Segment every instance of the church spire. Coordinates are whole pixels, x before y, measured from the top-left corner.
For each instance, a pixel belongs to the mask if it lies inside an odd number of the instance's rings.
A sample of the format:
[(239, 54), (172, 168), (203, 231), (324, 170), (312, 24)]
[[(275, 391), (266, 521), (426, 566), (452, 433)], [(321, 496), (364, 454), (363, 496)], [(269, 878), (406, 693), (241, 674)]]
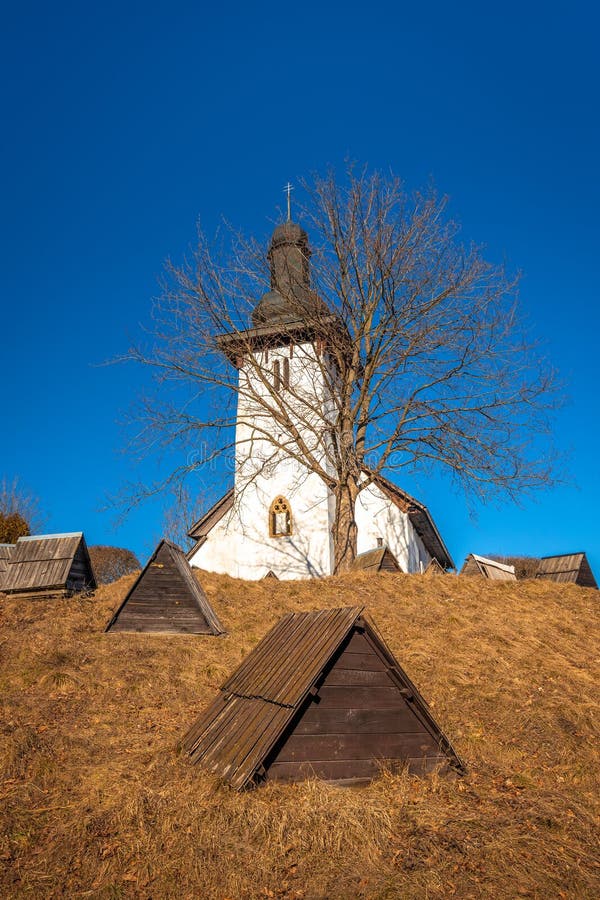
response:
[[(259, 302), (253, 312), (252, 318), (255, 325), (282, 323), (296, 321), (302, 318), (302, 312), (306, 305), (310, 291), (310, 274), (309, 265), (310, 251), (307, 232), (289, 218), (274, 229), (268, 253), (271, 289)], [(290, 193), (293, 187), (288, 183), (286, 190), (288, 194), (288, 217), (291, 213)]]
[(291, 193), (293, 189), (292, 184), (288, 181), (283, 191), (287, 194), (287, 221), (290, 222), (291, 220)]

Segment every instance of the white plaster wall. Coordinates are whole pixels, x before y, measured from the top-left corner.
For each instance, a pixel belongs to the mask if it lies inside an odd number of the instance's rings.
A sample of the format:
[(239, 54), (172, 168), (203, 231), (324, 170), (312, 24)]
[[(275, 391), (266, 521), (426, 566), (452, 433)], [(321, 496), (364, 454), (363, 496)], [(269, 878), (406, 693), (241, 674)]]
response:
[[(205, 569), (251, 580), (261, 579), (270, 569), (282, 579), (319, 577), (330, 573), (332, 564), (328, 534), (330, 529), (326, 487), (319, 477), (311, 473), (303, 479), (300, 489), (294, 490), (293, 479), (287, 477), (290, 467), (283, 466), (266, 486), (261, 480), (247, 486), (237, 505), (212, 529), (205, 542), (191, 559), (191, 564)], [(284, 537), (270, 537), (268, 512), (271, 502), (279, 493), (287, 497), (292, 509), (292, 535)]]
[(402, 569), (408, 573), (421, 572), (421, 564), (425, 567), (431, 559), (408, 517), (385, 495), (377, 485), (372, 484), (361, 491), (357, 500), (355, 512), (358, 533), (357, 540), (357, 552), (362, 553), (377, 547), (377, 539), (381, 538), (393, 553)]
[[(283, 579), (318, 577), (332, 572), (333, 552), (331, 533), (332, 511), (330, 492), (319, 475), (311, 471), (291, 454), (299, 450), (291, 443), (288, 452), (276, 448), (261, 435), (264, 431), (283, 441), (284, 435), (281, 428), (256, 400), (246, 395), (245, 390), (250, 378), (252, 391), (268, 396), (268, 392), (247, 364), (241, 367), (236, 434), (235, 499), (232, 509), (210, 533), (206, 541), (191, 559), (193, 566), (252, 580), (261, 578), (270, 570)], [(294, 347), (292, 356), (288, 347), (268, 351), (268, 361), (264, 353), (257, 357), (271, 378), (274, 359), (289, 358), (291, 392), (282, 391), (281, 395), (295, 411), (295, 423), (310, 449), (323, 466), (327, 466), (322, 434), (323, 413), (328, 407), (327, 390), (320, 363), (312, 343)], [(283, 495), (290, 502), (292, 513), (292, 535), (284, 537), (269, 537), (269, 507), (277, 495)]]

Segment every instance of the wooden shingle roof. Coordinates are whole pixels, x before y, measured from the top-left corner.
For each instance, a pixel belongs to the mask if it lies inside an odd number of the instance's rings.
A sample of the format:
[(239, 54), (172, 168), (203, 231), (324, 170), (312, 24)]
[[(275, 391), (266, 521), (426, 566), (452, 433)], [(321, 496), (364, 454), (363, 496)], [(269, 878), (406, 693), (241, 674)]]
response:
[(578, 553), (544, 557), (540, 559), (538, 570), (535, 577), (560, 583), (573, 583), (586, 587), (597, 588), (598, 586), (584, 551)]
[[(96, 581), (82, 531), (70, 533), (28, 536), (19, 538), (11, 555), (4, 578), (3, 589), (6, 593), (40, 593), (71, 589), (80, 590), (84, 588), (92, 590), (96, 588)], [(77, 573), (77, 578), (70, 579), (78, 555), (80, 559), (81, 573)]]
[[(239, 789), (250, 786), (263, 776), (274, 752), (304, 712), (307, 703), (320, 702), (318, 694), (324, 679), (327, 685), (327, 668), (342, 651), (357, 628), (368, 633), (370, 642), (363, 649), (379, 648), (381, 677), (392, 679), (384, 690), (398, 697), (397, 704), (405, 705), (404, 695), (408, 695), (419, 711), (418, 728), (422, 728), (431, 753), (437, 758), (445, 753), (460, 768), (460, 761), (430, 715), (427, 706), (405, 674), (362, 616), (362, 606), (287, 614), (273, 627), (222, 686), (216, 698), (200, 716), (184, 737), (182, 744), (193, 760)], [(354, 698), (369, 687), (341, 689)], [(348, 744), (348, 736), (339, 736), (339, 748)], [(349, 723), (357, 720), (356, 711), (350, 711)], [(353, 658), (364, 659), (364, 654), (352, 653)], [(376, 761), (369, 759), (371, 769)], [(386, 704), (391, 702), (386, 692)], [(366, 713), (358, 710), (363, 719)]]
[(517, 581), (514, 566), (504, 564), (492, 559), (486, 558), (473, 553), (467, 556), (459, 575), (482, 577), (492, 580), (505, 581)]

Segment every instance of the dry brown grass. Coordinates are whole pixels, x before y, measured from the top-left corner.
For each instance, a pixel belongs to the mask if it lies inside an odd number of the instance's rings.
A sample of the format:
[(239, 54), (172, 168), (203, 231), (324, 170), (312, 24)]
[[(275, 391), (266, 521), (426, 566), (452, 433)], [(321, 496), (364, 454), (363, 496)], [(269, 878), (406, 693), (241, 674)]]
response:
[[(354, 898), (599, 897), (600, 885), (596, 838), (598, 821), (598, 695), (597, 592), (550, 583), (491, 583), (471, 579), (359, 574), (309, 583), (247, 583), (209, 574), (200, 579), (229, 633), (225, 638), (103, 634), (101, 629), (131, 583), (132, 575), (99, 590), (94, 598), (47, 602), (0, 601), (1, 786), (0, 791), (0, 895), (7, 897), (285, 898)], [(206, 776), (175, 751), (178, 739), (232, 669), (284, 611), (365, 603), (389, 644), (427, 699), (470, 770), (464, 779), (385, 776), (364, 789), (343, 789), (316, 782), (287, 786), (272, 785), (240, 796)]]

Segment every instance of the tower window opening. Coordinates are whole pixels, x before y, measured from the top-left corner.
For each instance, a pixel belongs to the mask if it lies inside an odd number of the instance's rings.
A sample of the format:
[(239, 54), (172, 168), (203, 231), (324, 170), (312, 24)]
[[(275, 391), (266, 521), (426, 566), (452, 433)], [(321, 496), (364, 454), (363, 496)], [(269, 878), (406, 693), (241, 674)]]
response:
[(276, 359), (273, 364), (273, 384), (276, 392), (281, 389), (281, 369), (280, 360)]
[(271, 537), (287, 536), (292, 533), (292, 516), (290, 504), (283, 496), (277, 496), (271, 505), (269, 512), (269, 531)]
[(289, 360), (286, 356), (283, 360), (283, 386), (285, 389), (289, 389), (290, 383), (290, 365)]

